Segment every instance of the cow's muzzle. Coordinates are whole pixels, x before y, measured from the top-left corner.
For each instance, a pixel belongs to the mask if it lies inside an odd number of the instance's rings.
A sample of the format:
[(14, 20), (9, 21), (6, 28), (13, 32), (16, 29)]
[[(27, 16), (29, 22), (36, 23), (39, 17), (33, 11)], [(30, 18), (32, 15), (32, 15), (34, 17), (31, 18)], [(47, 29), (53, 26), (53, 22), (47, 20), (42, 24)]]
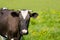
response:
[(22, 36), (23, 35), (27, 35), (28, 34), (28, 30), (24, 29), (22, 30), (21, 31)]

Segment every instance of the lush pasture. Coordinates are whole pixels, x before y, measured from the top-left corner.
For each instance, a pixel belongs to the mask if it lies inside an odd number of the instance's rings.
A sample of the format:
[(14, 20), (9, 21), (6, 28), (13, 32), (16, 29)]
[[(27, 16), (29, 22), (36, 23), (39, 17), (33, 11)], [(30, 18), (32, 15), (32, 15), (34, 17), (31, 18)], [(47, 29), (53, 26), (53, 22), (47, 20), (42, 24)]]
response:
[[(60, 0), (0, 0), (0, 9), (2, 7), (6, 7), (10, 9), (16, 9), (14, 10), (21, 9), (29, 9), (33, 10), (33, 11), (38, 13), (39, 15), (36, 19), (32, 18), (31, 17), (29, 28), (29, 34), (28, 35), (24, 35), (23, 40), (60, 40)], [(1, 39), (0, 38), (0, 40), (1, 40)]]

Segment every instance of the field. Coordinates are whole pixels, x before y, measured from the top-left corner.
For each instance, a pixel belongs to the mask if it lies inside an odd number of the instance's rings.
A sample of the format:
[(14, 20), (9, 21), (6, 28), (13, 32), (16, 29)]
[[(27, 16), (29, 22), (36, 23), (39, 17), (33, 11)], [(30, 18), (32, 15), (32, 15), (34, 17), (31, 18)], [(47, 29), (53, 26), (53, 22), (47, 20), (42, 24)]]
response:
[[(16, 9), (14, 10), (23, 9), (28, 9), (33, 10), (33, 11), (38, 13), (39, 14), (37, 18), (35, 19), (36, 18), (31, 18), (29, 28), (29, 34), (28, 35), (24, 35), (23, 40), (60, 40), (60, 0), (0, 0), (0, 8), (5, 7), (9, 8), (10, 9)], [(1, 40), (1, 37), (0, 39)]]

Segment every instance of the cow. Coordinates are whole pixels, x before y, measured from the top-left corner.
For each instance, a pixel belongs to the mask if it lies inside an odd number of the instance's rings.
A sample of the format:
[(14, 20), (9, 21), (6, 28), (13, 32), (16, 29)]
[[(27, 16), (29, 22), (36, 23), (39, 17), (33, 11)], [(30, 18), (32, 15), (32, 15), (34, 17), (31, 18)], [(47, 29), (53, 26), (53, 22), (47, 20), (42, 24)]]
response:
[(35, 12), (30, 11), (32, 10), (27, 10), (25, 9), (16, 11), (12, 10), (9, 10), (4, 8), (3, 10), (0, 10), (0, 35), (6, 38), (8, 39), (6, 40), (23, 40), (21, 39), (23, 35), (27, 35), (28, 33), (28, 28), (30, 20), (31, 17), (35, 18), (39, 15)]
[(6, 38), (8, 39), (6, 40), (19, 40), (20, 38), (19, 29), (18, 25), (19, 21), (19, 17), (17, 12), (16, 11), (3, 8), (1, 9), (0, 10), (0, 35)]
[(20, 28), (19, 29), (21, 37), (24, 35), (27, 35), (29, 32), (28, 31), (30, 19), (32, 16), (32, 18), (36, 18), (38, 15), (38, 13), (32, 11), (32, 10), (22, 9), (24, 10), (19, 10), (19, 26)]

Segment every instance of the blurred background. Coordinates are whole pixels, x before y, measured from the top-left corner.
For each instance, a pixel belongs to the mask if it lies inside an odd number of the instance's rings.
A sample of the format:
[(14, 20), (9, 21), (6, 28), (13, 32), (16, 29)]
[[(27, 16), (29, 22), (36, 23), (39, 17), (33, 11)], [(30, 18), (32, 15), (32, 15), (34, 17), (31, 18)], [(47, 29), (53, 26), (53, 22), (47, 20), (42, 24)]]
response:
[[(0, 8), (5, 7), (7, 7), (9, 9), (16, 9), (14, 10), (23, 9), (28, 9), (33, 10), (33, 11), (38, 13), (39, 15), (36, 19), (32, 18), (31, 17), (29, 28), (29, 34), (28, 35), (24, 35), (23, 38), (23, 40), (60, 40), (60, 0), (0, 0)], [(1, 37), (0, 39), (1, 40)]]

